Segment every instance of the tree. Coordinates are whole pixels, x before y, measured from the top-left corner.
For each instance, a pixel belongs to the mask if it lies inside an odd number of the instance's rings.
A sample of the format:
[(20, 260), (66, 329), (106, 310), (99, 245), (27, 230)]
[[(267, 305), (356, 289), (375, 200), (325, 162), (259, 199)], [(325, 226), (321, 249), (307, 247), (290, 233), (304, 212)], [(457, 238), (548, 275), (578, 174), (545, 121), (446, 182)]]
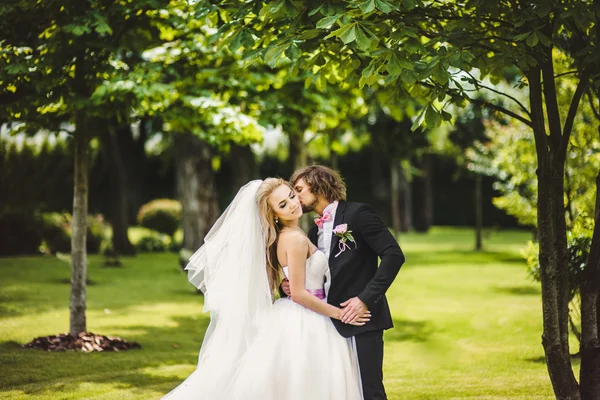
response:
[(262, 130), (253, 117), (256, 112), (256, 94), (260, 85), (269, 87), (269, 73), (262, 74), (255, 71), (239, 68), (233, 48), (219, 50), (209, 40), (204, 19), (196, 14), (189, 4), (177, 4), (160, 11), (161, 18), (167, 21), (156, 26), (161, 40), (146, 41), (145, 46), (131, 49), (138, 57), (124, 57), (120, 54), (115, 54), (112, 64), (119, 65), (125, 62), (126, 68), (120, 68), (112, 77), (97, 88), (93, 97), (99, 108), (108, 105), (112, 110), (117, 104), (131, 112), (121, 118), (125, 120), (154, 120), (165, 140), (166, 147), (173, 151), (176, 167), (177, 191), (183, 206), (184, 248), (191, 251), (201, 246), (205, 236), (218, 216), (218, 194), (216, 190), (214, 169), (220, 155), (240, 146), (261, 140)]
[(95, 2), (79, 2), (49, 1), (42, 4), (31, 1), (24, 1), (5, 6), (0, 9), (0, 25), (5, 37), (0, 47), (0, 56), (8, 67), (0, 71), (0, 101), (6, 105), (4, 119), (26, 122), (30, 129), (41, 126), (57, 131), (62, 123), (72, 123), (72, 144), (74, 151), (74, 177), (71, 292), (70, 301), (70, 332), (75, 335), (86, 331), (86, 232), (88, 181), (88, 165), (89, 143), (94, 134), (93, 116), (94, 110), (89, 100), (96, 86), (100, 84), (103, 76), (111, 68), (107, 62), (111, 54), (122, 41), (128, 41), (133, 25), (149, 17), (145, 12), (156, 3), (152, 1), (141, 1), (134, 4), (118, 2), (105, 5)]
[[(268, 3), (224, 0), (214, 2), (206, 9), (214, 9), (215, 3), (226, 27), (218, 35), (243, 32), (254, 40), (247, 50), (274, 67), (282, 57), (294, 60), (294, 65), (312, 72), (311, 82), (371, 85), (381, 82), (390, 85), (404, 85), (411, 94), (419, 93), (429, 96), (430, 101), (414, 124), (433, 126), (452, 117), (443, 110), (447, 103), (462, 104), (470, 99), (471, 91), (489, 90), (505, 97), (516, 107), (515, 111), (492, 102), (484, 102), (485, 107), (501, 112), (526, 124), (534, 134), (538, 164), (538, 208), (537, 220), (540, 231), (540, 261), (542, 272), (543, 319), (544, 323), (543, 344), (550, 377), (556, 397), (560, 399), (600, 398), (600, 383), (594, 377), (600, 376), (600, 344), (594, 344), (595, 351), (583, 355), (582, 363), (594, 368), (583, 368), (579, 387), (572, 370), (568, 342), (568, 308), (566, 227), (563, 194), (565, 157), (574, 120), (582, 97), (599, 64), (598, 39), (599, 4), (591, 0), (556, 2), (547, 0), (492, 2), (481, 0), (430, 2), (407, 0), (395, 3), (384, 0), (329, 2), (272, 1)], [(576, 77), (577, 85), (572, 97), (567, 104), (559, 104), (556, 90), (555, 49), (574, 49), (571, 73)], [(521, 88), (528, 87), (528, 105), (483, 83), (482, 79), (488, 76), (496, 83), (505, 67), (516, 67), (521, 77)], [(561, 119), (560, 108), (568, 110), (567, 116)], [(480, 79), (472, 74), (475, 68), (481, 72)]]

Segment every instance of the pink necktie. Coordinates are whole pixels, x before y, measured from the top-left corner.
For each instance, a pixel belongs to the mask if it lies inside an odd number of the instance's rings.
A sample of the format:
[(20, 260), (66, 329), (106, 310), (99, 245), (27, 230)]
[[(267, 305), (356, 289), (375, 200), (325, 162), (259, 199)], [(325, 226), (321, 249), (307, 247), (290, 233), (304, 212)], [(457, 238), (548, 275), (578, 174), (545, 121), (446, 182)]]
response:
[(322, 216), (320, 217), (315, 218), (315, 223), (318, 227), (318, 228), (322, 229), (325, 222), (328, 222), (332, 220), (331, 215), (328, 211), (324, 211)]

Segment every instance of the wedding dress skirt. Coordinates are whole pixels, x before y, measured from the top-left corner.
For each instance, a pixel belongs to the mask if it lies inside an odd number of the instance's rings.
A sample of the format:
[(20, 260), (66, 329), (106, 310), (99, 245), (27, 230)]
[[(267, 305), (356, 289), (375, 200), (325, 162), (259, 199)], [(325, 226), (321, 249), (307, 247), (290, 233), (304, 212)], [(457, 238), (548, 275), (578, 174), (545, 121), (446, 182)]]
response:
[(288, 299), (280, 299), (275, 302), (272, 323), (262, 331), (237, 368), (237, 372), (223, 399), (239, 400), (243, 399), (262, 400), (357, 400), (361, 398), (360, 378), (355, 348), (353, 339), (343, 338), (336, 330), (330, 319), (307, 309)]
[[(274, 302), (271, 313), (261, 322), (261, 327), (241, 358), (232, 363), (227, 360), (229, 373), (223, 374), (224, 368), (209, 369), (200, 367), (180, 385), (166, 396), (170, 400), (196, 399), (208, 400), (362, 400), (362, 392), (358, 362), (354, 338), (344, 338), (337, 331), (329, 318), (314, 312), (286, 298)], [(324, 253), (318, 251), (308, 258), (306, 265), (306, 288), (313, 293), (320, 293), (322, 298), (327, 292), (326, 278), (329, 274), (328, 261)]]

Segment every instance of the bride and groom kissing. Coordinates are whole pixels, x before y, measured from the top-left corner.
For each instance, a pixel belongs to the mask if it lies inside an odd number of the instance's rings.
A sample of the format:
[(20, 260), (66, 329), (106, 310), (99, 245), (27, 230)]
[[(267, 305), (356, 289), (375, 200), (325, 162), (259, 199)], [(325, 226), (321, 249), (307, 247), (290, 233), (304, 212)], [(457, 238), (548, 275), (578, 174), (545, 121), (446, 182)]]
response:
[[(163, 398), (174, 400), (186, 399), (319, 400), (387, 399), (383, 383), (383, 330), (394, 327), (385, 294), (404, 262), (404, 256), (396, 241), (372, 207), (365, 204), (346, 201), (346, 187), (338, 172), (323, 166), (313, 165), (297, 170), (288, 182), (279, 178), (251, 181), (240, 189), (232, 202), (210, 230), (203, 245), (191, 258), (186, 268), (190, 282), (204, 293), (204, 311), (210, 311), (211, 320), (203, 341), (196, 370), (181, 384)], [(313, 211), (319, 214), (307, 235), (300, 229), (299, 220), (303, 213)], [(280, 298), (273, 302), (273, 294), (279, 290)]]

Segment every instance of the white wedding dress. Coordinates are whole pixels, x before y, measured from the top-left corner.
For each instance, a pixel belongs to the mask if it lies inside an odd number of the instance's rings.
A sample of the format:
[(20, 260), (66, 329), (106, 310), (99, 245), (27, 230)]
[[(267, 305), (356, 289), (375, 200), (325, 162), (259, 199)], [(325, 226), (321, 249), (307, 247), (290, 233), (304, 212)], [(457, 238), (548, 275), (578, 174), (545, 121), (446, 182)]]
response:
[[(329, 318), (314, 312), (285, 297), (274, 302), (272, 315), (236, 368), (236, 373), (223, 399), (242, 400), (358, 400), (362, 398), (362, 392), (357, 358), (353, 339), (346, 339), (339, 334)], [(321, 293), (328, 290), (324, 286), (326, 277), (329, 273), (327, 257), (323, 252), (317, 251), (306, 261), (306, 289), (314, 293)]]
[[(211, 320), (203, 341), (196, 370), (181, 384), (166, 395), (163, 400), (362, 400), (362, 390), (354, 339), (346, 339), (339, 334), (329, 318), (307, 309), (286, 298), (273, 302), (266, 272), (266, 248), (255, 197), (262, 180), (255, 180), (242, 187), (232, 202), (210, 230), (203, 245), (191, 258), (186, 268), (189, 281), (204, 293), (204, 311), (210, 312)], [(318, 250), (306, 260), (305, 288), (325, 301), (330, 281), (327, 256)]]

